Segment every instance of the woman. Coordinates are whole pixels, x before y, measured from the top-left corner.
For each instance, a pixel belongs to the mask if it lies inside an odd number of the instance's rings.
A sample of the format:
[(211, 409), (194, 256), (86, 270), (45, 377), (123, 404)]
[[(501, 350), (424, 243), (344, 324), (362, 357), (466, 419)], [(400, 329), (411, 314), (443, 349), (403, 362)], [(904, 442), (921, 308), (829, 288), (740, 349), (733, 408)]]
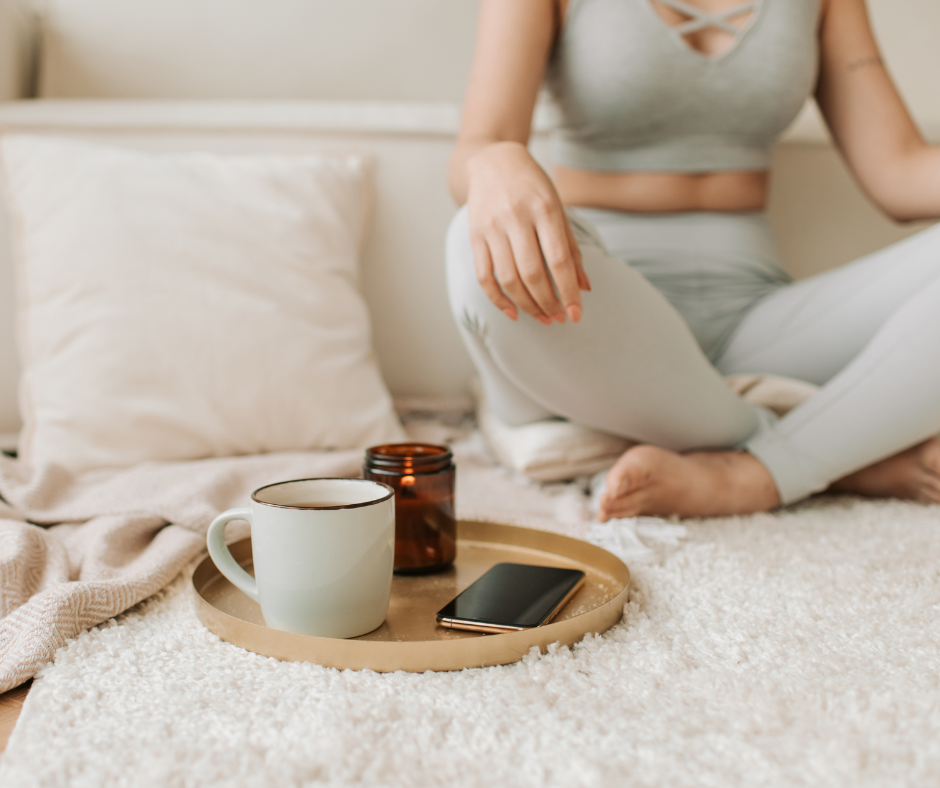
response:
[[(882, 64), (861, 0), (482, 0), (477, 47), (466, 98), (464, 120), (449, 171), (450, 190), (463, 207), (448, 235), (448, 279), (452, 308), (493, 408), (513, 425), (555, 416), (643, 442), (625, 453), (608, 475), (600, 518), (643, 514), (720, 515), (764, 511), (828, 488), (939, 503), (940, 499), (940, 381), (940, 228), (931, 229), (874, 255), (795, 284), (779, 267), (763, 210), (766, 197), (770, 148), (812, 92), (839, 148), (867, 195), (897, 221), (940, 217), (940, 150), (925, 145)], [(819, 392), (781, 420), (735, 397), (720, 375), (752, 372), (784, 375), (820, 384)], [(543, 80), (561, 108), (562, 122), (551, 179), (526, 150), (534, 103)]]

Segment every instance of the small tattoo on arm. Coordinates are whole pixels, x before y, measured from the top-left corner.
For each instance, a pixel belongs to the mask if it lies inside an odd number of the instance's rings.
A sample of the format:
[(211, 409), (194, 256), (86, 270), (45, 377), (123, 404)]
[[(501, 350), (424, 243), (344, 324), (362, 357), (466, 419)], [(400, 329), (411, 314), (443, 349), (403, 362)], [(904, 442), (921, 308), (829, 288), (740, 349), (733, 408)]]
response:
[(875, 66), (884, 65), (881, 56), (873, 55), (853, 61), (848, 64), (848, 70), (852, 72), (868, 66)]

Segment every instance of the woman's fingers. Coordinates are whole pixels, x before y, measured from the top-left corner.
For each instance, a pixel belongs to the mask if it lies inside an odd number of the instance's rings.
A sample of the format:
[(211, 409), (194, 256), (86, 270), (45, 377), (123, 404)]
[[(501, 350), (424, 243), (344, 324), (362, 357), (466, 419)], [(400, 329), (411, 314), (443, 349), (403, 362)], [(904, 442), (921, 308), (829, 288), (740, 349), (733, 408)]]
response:
[(493, 261), (487, 243), (482, 239), (475, 239), (472, 244), (475, 270), (477, 281), (489, 299), (512, 320), (518, 320), (518, 311), (515, 304), (503, 293), (495, 277)]
[(565, 322), (565, 308), (557, 296), (544, 261), (535, 227), (522, 225), (514, 228), (509, 237), (516, 268), (522, 283), (530, 296), (544, 314), (560, 323)]
[(478, 278), (488, 297), (507, 314), (512, 314), (504, 299), (513, 301), (515, 306), (548, 325), (553, 318), (562, 324), (569, 317), (577, 323), (582, 315), (581, 290), (590, 290), (590, 283), (583, 269), (580, 252), (563, 207), (549, 178), (521, 143), (500, 142), (485, 146), (467, 160), (468, 188), (467, 198), (474, 238), (486, 246), (485, 252), (474, 246)]
[(569, 222), (566, 215), (564, 218), (564, 224), (570, 252), (575, 262), (579, 287), (582, 290), (591, 291), (591, 286), (590, 281), (583, 267), (583, 260), (579, 246), (575, 238)]
[(556, 209), (543, 210), (536, 224), (534, 220), (514, 222), (508, 236), (501, 232), (479, 233), (473, 245), (477, 278), (490, 300), (513, 320), (518, 316), (517, 307), (548, 326), (554, 319), (561, 323), (568, 317), (578, 323), (582, 313), (580, 290), (590, 290), (590, 283), (583, 269), (580, 252), (561, 206)]
[(519, 262), (508, 239), (502, 235), (493, 235), (487, 238), (487, 243), (492, 259), (495, 276), (500, 288), (522, 310), (546, 325), (550, 325), (552, 320), (533, 298), (523, 279), (523, 276), (519, 269)]
[[(561, 309), (562, 323), (565, 312), (575, 323), (580, 320), (582, 307), (579, 276), (580, 252), (575, 256), (572, 252), (573, 237), (569, 238), (567, 219), (559, 203), (548, 203), (537, 207), (535, 211), (535, 228), (545, 267), (551, 275), (551, 280), (547, 284), (550, 289), (552, 280), (557, 291), (557, 298), (554, 290), (551, 291), (552, 303), (558, 304)], [(533, 292), (544, 310), (547, 305)], [(548, 314), (556, 315), (555, 311)]]

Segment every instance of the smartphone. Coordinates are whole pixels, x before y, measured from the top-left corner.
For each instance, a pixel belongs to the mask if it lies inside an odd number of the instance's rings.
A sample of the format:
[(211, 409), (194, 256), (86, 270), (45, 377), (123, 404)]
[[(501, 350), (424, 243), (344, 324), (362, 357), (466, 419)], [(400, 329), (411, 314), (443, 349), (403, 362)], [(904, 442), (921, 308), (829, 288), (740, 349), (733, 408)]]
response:
[(503, 632), (518, 631), (540, 626), (551, 621), (584, 584), (585, 576), (583, 571), (564, 568), (510, 563), (500, 563), (493, 567), (445, 606), (437, 614), (437, 622), (444, 627), (485, 632)]

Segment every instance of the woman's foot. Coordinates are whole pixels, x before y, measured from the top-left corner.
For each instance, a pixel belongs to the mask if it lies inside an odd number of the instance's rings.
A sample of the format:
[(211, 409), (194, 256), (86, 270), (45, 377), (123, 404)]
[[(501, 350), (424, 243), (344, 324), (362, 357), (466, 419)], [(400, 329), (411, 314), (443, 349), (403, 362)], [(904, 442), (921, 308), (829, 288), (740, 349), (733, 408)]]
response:
[(836, 492), (845, 492), (874, 497), (888, 497), (913, 500), (925, 503), (940, 503), (940, 441), (934, 438), (849, 475), (831, 485), (829, 489)]
[(745, 514), (768, 510), (778, 505), (780, 501), (773, 479), (760, 461), (746, 452), (701, 452), (679, 454), (651, 445), (639, 445), (628, 450), (607, 474), (607, 491), (601, 498), (598, 518), (603, 521), (615, 517), (629, 517), (641, 515), (677, 515), (681, 517), (700, 517)]

